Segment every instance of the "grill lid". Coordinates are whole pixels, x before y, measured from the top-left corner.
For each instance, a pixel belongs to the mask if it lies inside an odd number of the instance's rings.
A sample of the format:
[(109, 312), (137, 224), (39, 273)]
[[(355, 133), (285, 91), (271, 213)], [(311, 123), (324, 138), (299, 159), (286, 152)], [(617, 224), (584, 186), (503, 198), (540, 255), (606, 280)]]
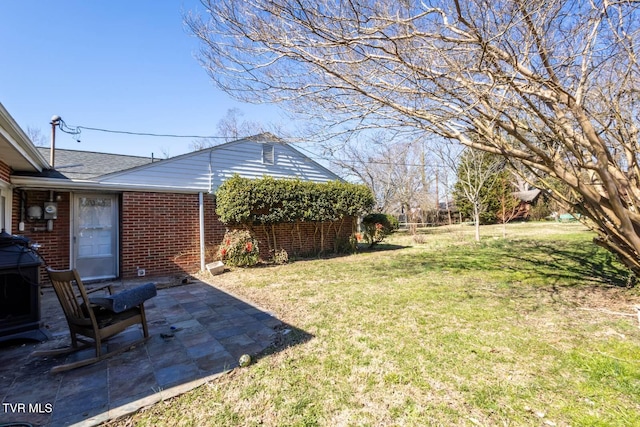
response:
[(19, 236), (15, 236), (8, 233), (3, 229), (0, 233), (0, 269), (20, 268), (24, 267), (39, 266), (42, 262), (37, 253), (29, 247), (29, 239)]

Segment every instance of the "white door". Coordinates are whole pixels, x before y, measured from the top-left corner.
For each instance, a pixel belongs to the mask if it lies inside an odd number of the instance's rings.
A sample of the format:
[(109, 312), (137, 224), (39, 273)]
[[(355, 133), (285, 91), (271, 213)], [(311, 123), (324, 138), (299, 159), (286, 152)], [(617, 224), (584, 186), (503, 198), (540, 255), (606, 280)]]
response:
[(118, 269), (118, 200), (116, 195), (110, 194), (77, 194), (74, 198), (74, 217), (73, 243), (74, 265), (83, 280), (116, 278)]

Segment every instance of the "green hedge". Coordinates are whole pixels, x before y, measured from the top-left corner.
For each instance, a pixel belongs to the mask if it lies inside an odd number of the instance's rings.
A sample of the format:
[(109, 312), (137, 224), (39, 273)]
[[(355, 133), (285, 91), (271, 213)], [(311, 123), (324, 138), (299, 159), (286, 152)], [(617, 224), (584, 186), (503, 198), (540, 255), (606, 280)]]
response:
[(364, 232), (364, 240), (372, 247), (378, 243), (382, 242), (386, 237), (396, 231), (399, 227), (399, 221), (393, 216), (388, 214), (378, 213), (373, 213), (363, 217), (362, 224)]
[(228, 224), (272, 224), (302, 221), (327, 222), (337, 221), (345, 217), (356, 217), (371, 210), (375, 202), (374, 196), (367, 186), (337, 181), (322, 183), (304, 182), (297, 179), (276, 179), (269, 177), (258, 179), (248, 179), (236, 175), (221, 185), (216, 193), (216, 212), (222, 222)]

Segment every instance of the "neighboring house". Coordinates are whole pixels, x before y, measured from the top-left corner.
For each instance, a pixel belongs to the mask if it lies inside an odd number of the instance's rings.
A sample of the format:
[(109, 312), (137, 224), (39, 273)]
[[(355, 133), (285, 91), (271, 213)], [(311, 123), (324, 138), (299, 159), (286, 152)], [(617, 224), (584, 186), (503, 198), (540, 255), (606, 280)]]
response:
[[(2, 106), (0, 117), (0, 185), (3, 203), (1, 220), (8, 232), (23, 235), (42, 245), (40, 251), (48, 265), (54, 268), (77, 268), (84, 279), (132, 278), (143, 274), (155, 276), (198, 272), (212, 257), (212, 248), (222, 240), (226, 228), (216, 217), (214, 192), (224, 180), (236, 174), (251, 178), (268, 175), (278, 178), (295, 178), (316, 182), (335, 180), (339, 177), (273, 135), (263, 134), (164, 160), (154, 161), (150, 158), (68, 150), (55, 150), (55, 170), (48, 169), (49, 149), (35, 148)], [(313, 227), (309, 225), (308, 234), (313, 235)], [(281, 239), (285, 244), (291, 233)]]
[(535, 204), (542, 193), (541, 189), (534, 189), (526, 191), (514, 192), (513, 196), (517, 198), (520, 202), (514, 215), (512, 220), (521, 219), (528, 219), (530, 215), (530, 210)]

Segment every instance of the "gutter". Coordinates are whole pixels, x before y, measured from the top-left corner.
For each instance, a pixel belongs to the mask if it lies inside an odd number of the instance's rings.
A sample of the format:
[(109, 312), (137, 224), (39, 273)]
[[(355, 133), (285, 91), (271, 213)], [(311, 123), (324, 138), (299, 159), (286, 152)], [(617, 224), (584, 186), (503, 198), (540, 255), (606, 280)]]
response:
[(13, 148), (39, 172), (49, 168), (49, 163), (39, 152), (36, 147), (25, 133), (19, 126), (0, 102), (0, 132)]
[(95, 181), (66, 180), (57, 178), (48, 178), (21, 176), (16, 176), (12, 175), (10, 179), (13, 186), (37, 189), (72, 190), (91, 190), (114, 191), (130, 191), (153, 192), (167, 192), (183, 194), (195, 194), (201, 192), (208, 192), (208, 189), (198, 188), (189, 188), (169, 186), (158, 186), (111, 183), (106, 183)]

